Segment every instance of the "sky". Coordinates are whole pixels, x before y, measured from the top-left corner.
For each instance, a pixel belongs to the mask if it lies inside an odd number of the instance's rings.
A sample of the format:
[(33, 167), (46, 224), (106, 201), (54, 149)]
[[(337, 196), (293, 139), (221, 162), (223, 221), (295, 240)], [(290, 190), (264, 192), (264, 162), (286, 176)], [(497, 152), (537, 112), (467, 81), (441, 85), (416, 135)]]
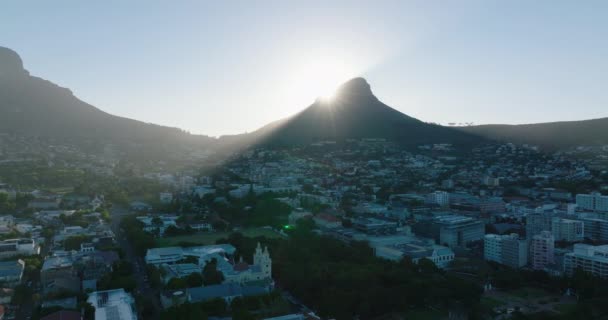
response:
[(61, 0), (51, 1), (6, 0), (0, 4), (0, 45), (18, 51), (30, 73), (71, 89), (77, 97), (109, 113), (213, 136), (250, 132), (270, 122), (295, 114), (352, 77), (361, 76), (367, 79), (377, 97), (393, 108), (424, 121), (440, 123), (511, 124), (588, 119), (608, 116), (608, 1), (491, 1), (405, 1), (202, 1), (109, 0), (103, 1)]

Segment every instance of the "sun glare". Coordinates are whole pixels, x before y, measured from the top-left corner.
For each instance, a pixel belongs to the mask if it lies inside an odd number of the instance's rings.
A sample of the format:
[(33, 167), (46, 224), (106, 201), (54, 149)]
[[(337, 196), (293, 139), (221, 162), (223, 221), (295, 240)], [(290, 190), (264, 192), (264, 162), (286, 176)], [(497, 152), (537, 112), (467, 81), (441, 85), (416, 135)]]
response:
[(351, 78), (356, 76), (354, 69), (342, 60), (328, 57), (314, 59), (302, 64), (298, 69), (294, 70), (289, 86), (290, 96), (298, 101), (311, 102), (317, 99), (328, 103), (334, 101), (337, 87), (341, 84)]

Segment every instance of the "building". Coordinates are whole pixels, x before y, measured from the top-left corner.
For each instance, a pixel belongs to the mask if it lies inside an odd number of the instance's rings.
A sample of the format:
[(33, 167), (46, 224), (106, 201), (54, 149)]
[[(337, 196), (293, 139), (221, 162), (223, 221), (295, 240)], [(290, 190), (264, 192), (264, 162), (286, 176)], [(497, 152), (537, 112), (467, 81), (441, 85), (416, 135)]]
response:
[(217, 266), (218, 270), (222, 272), (226, 283), (236, 283), (244, 286), (255, 282), (257, 286), (262, 286), (268, 288), (269, 291), (274, 285), (272, 278), (272, 261), (267, 247), (262, 248), (259, 242), (253, 256), (253, 265), (249, 265), (241, 260), (241, 261), (235, 264), (226, 263), (226, 261), (220, 261)]
[(498, 263), (502, 263), (502, 242), (503, 238), (509, 236), (505, 236), (496, 234), (486, 234), (484, 237), (484, 259), (489, 261), (493, 261)]
[(427, 195), (426, 200), (427, 203), (436, 204), (442, 207), (446, 207), (449, 206), (450, 200), (450, 195), (448, 192), (442, 191), (436, 191)]
[(596, 241), (603, 241), (608, 242), (608, 220), (598, 218), (586, 217), (582, 217), (578, 219), (584, 223), (584, 237)]
[(531, 263), (533, 268), (537, 270), (541, 270), (554, 262), (554, 238), (550, 231), (542, 231), (540, 234), (533, 236), (531, 242), (530, 246), (531, 254)]
[(580, 221), (555, 217), (552, 220), (552, 226), (551, 230), (554, 237), (556, 241), (577, 242), (584, 240), (584, 222)]
[(376, 256), (382, 258), (395, 261), (398, 261), (405, 257), (409, 257), (414, 263), (418, 263), (423, 258), (430, 260), (439, 268), (445, 268), (454, 260), (455, 254), (449, 247), (442, 246), (426, 243), (422, 241), (412, 241), (405, 243), (398, 243), (380, 246), (374, 246), (374, 251)]
[(145, 260), (147, 264), (152, 264), (156, 265), (165, 264), (171, 264), (176, 263), (185, 258), (190, 256), (195, 257), (199, 260), (199, 264), (212, 258), (231, 256), (235, 254), (236, 248), (229, 244), (220, 244), (216, 245), (202, 246), (184, 248), (180, 247), (169, 247), (148, 249), (146, 253)]
[(264, 295), (270, 292), (266, 288), (254, 286), (243, 286), (231, 283), (224, 283), (222, 284), (212, 285), (203, 287), (189, 288), (187, 291), (187, 300), (191, 303), (195, 303), (207, 301), (220, 298), (224, 300), (229, 304), (236, 298)]
[(40, 253), (40, 248), (38, 244), (32, 239), (27, 239), (11, 239), (0, 241), (0, 258), (6, 258), (18, 255), (36, 255)]
[(95, 309), (95, 320), (137, 320), (137, 312), (135, 308), (135, 301), (132, 296), (121, 288), (121, 289), (102, 291), (98, 291), (90, 293), (87, 302), (91, 304)]
[(579, 208), (586, 210), (605, 212), (608, 211), (608, 196), (604, 196), (597, 192), (589, 194), (576, 194), (576, 203)]
[(575, 244), (572, 252), (564, 254), (564, 272), (569, 275), (571, 275), (578, 269), (592, 274), (605, 279), (608, 278), (608, 245), (595, 246), (584, 244)]
[(322, 227), (328, 229), (338, 228), (342, 226), (342, 222), (341, 219), (333, 215), (325, 213), (319, 213), (312, 218), (317, 226)]
[(528, 242), (525, 240), (513, 235), (511, 237), (503, 240), (502, 247), (502, 263), (512, 268), (519, 268), (523, 267), (528, 264)]
[(59, 208), (61, 201), (60, 199), (35, 199), (28, 202), (28, 208), (40, 210), (57, 209)]
[(485, 225), (480, 221), (469, 217), (454, 215), (447, 216), (441, 216), (436, 218), (434, 222), (438, 227), (439, 233), (439, 244), (447, 246), (451, 248), (458, 247), (464, 247), (470, 242), (482, 240), (485, 233)]
[(176, 278), (183, 278), (195, 273), (201, 274), (202, 270), (197, 264), (187, 263), (182, 264), (162, 264), (160, 268), (164, 270), (162, 277), (164, 284), (168, 283), (171, 279)]
[(144, 224), (143, 230), (150, 233), (154, 233), (158, 231), (159, 235), (162, 236), (168, 227), (177, 227), (177, 221), (179, 217), (174, 215), (147, 215), (145, 216), (141, 216), (135, 217)]
[(76, 293), (80, 291), (81, 284), (81, 280), (77, 273), (77, 271), (70, 256), (52, 256), (46, 258), (40, 272), (40, 281), (43, 288), (43, 292), (46, 294), (58, 292), (69, 292)]
[(169, 192), (161, 192), (159, 195), (159, 199), (162, 204), (170, 204), (173, 200), (173, 194)]
[(525, 266), (527, 263), (527, 244), (525, 240), (520, 240), (518, 234), (501, 235), (493, 234), (488, 234), (484, 236), (484, 259), (507, 265), (513, 268), (519, 268)]
[(494, 187), (496, 187), (500, 185), (500, 179), (495, 177), (489, 176), (484, 176), (482, 180), (482, 183), (487, 186)]
[(526, 239), (532, 239), (532, 237), (539, 234), (543, 231), (552, 231), (553, 214), (544, 212), (540, 213), (536, 212), (535, 213), (531, 213), (525, 216), (526, 222)]
[(4, 261), (0, 262), (0, 282), (4, 282), (6, 286), (13, 287), (20, 283), (22, 278), (25, 266), (25, 262), (22, 260), (16, 260), (12, 261)]
[(396, 232), (397, 226), (396, 222), (389, 221), (373, 218), (357, 218), (352, 221), (353, 228), (359, 231), (363, 232), (367, 234), (392, 234)]

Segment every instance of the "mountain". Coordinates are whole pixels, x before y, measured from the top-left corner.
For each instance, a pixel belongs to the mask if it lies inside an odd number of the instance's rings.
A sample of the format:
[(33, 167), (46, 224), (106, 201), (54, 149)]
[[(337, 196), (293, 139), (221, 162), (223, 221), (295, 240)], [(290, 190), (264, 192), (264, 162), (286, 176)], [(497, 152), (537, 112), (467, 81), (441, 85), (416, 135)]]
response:
[(393, 141), (405, 146), (412, 146), (433, 143), (451, 143), (457, 145), (470, 145), (484, 141), (477, 136), (451, 128), (427, 123), (406, 115), (386, 105), (376, 98), (366, 80), (362, 78), (355, 78), (340, 86), (332, 100), (317, 99), (312, 105), (291, 117), (271, 123), (249, 134), (229, 137), (224, 137), (224, 141), (231, 140), (237, 140), (266, 145), (300, 145), (322, 140), (328, 140), (341, 141), (346, 139), (379, 138)]
[(458, 128), (464, 132), (479, 135), (489, 139), (524, 144), (530, 144), (552, 149), (558, 149), (569, 148), (584, 145), (588, 146), (593, 145), (608, 145), (608, 118), (602, 118), (590, 120), (557, 122), (517, 125), (484, 125), (464, 127)]
[(172, 152), (206, 147), (216, 140), (205, 136), (192, 135), (179, 129), (151, 124), (112, 115), (80, 100), (73, 95), (71, 91), (43, 79), (31, 76), (24, 68), (22, 60), (17, 53), (7, 48), (0, 47), (0, 133), (31, 137), (38, 137), (71, 144), (92, 149), (102, 149), (106, 145), (112, 145), (121, 151), (141, 158), (151, 156), (165, 157)]

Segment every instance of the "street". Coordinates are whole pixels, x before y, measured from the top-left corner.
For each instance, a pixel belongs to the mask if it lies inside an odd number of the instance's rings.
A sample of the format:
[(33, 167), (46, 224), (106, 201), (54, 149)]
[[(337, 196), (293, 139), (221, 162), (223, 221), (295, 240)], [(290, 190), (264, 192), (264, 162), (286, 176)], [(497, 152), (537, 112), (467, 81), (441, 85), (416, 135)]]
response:
[(123, 217), (129, 214), (128, 210), (118, 207), (114, 207), (111, 211), (111, 215), (112, 219), (111, 224), (111, 228), (114, 233), (118, 244), (125, 254), (125, 259), (132, 264), (134, 273), (133, 276), (136, 280), (137, 286), (133, 293), (136, 296), (140, 296), (144, 300), (149, 300), (155, 302), (151, 304), (155, 309), (153, 313), (154, 315), (152, 318), (148, 317), (146, 318), (155, 320), (159, 319), (160, 311), (161, 311), (160, 306), (159, 293), (158, 289), (151, 288), (147, 279), (146, 266), (143, 258), (136, 255), (133, 247), (120, 227), (120, 223)]

